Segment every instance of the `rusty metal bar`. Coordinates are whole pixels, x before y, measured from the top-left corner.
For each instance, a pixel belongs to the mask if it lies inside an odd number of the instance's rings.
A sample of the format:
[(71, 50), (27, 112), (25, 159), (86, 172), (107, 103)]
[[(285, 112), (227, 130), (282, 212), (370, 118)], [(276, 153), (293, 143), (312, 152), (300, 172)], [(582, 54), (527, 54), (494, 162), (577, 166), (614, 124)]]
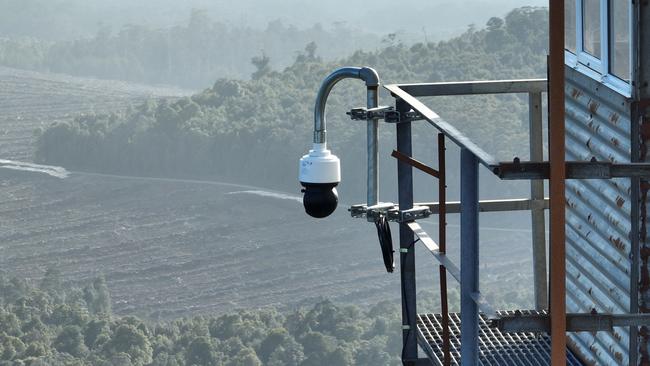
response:
[[(601, 179), (624, 178), (636, 177), (645, 178), (650, 178), (650, 163), (616, 163), (601, 161), (565, 161), (565, 179)], [(501, 162), (492, 168), (492, 172), (504, 180), (531, 179), (548, 179), (550, 176), (550, 162), (544, 162), (517, 161), (513, 162)]]
[[(548, 298), (546, 254), (545, 219), (544, 208), (540, 207), (531, 208), (533, 267), (534, 290), (535, 302), (535, 309), (539, 311), (548, 308)], [(542, 96), (541, 92), (529, 93), (529, 138), (530, 160), (534, 162), (540, 162), (544, 160), (543, 151), (543, 132), (542, 109)], [(531, 194), (531, 201), (538, 202), (544, 200), (544, 180), (531, 180), (530, 184)]]
[[(606, 331), (611, 332), (614, 327), (629, 327), (646, 326), (650, 325), (650, 314), (600, 314), (578, 313), (568, 313), (566, 316), (566, 330), (569, 332), (589, 332)], [(550, 318), (548, 314), (516, 314), (507, 316), (500, 315), (497, 319), (492, 319), (491, 325), (497, 328), (503, 332), (549, 332), (550, 328)]]
[[(438, 136), (438, 164), (439, 208), (438, 216), (439, 218), (439, 238), (440, 252), (446, 255), (446, 160), (445, 136), (441, 132)], [(440, 264), (439, 269), (441, 300), (441, 304), (443, 337), (443, 366), (451, 366), (449, 318), (447, 288), (447, 276), (446, 268)]]
[(550, 175), (549, 189), (550, 195), (550, 244), (549, 303), (551, 342), (551, 366), (566, 365), (566, 243), (565, 220), (565, 177), (566, 173), (565, 164), (565, 95), (564, 88), (565, 84), (564, 65), (564, 14), (565, 8), (564, 0), (549, 0), (549, 21), (550, 53), (548, 61), (549, 77), (549, 145)]
[(434, 169), (415, 159), (400, 152), (396, 150), (392, 151), (391, 156), (405, 163), (410, 165), (419, 170), (436, 178), (440, 178), (440, 173)]
[[(539, 210), (544, 210), (549, 208), (549, 200), (545, 198), (541, 200), (533, 200), (525, 198), (527, 199), (484, 200), (479, 201), (479, 212), (501, 212), (516, 211)], [(460, 213), (460, 201), (451, 201), (446, 203), (446, 213), (451, 214), (456, 214)], [(415, 203), (414, 206), (421, 206), (428, 207), (432, 214), (438, 214), (439, 212), (440, 203), (436, 202), (422, 202), (418, 203)]]
[(472, 81), (452, 82), (423, 83), (407, 84), (397, 84), (400, 88), (415, 97), (438, 96), (473, 95), (480, 94), (496, 94), (519, 93), (541, 93), (546, 91), (547, 87), (546, 79), (523, 79), (521, 80)]

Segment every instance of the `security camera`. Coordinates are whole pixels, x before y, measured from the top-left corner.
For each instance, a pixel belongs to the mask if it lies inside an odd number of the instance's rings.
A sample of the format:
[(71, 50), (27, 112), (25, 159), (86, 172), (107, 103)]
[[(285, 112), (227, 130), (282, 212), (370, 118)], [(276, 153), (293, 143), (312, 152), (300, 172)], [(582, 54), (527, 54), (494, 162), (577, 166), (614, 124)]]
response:
[(335, 187), (340, 183), (340, 160), (328, 150), (325, 143), (315, 143), (312, 150), (300, 159), (299, 174), (299, 180), (304, 189), (301, 191), (304, 192), (303, 203), (306, 213), (315, 218), (323, 218), (328, 216), (334, 212), (338, 203), (338, 195)]

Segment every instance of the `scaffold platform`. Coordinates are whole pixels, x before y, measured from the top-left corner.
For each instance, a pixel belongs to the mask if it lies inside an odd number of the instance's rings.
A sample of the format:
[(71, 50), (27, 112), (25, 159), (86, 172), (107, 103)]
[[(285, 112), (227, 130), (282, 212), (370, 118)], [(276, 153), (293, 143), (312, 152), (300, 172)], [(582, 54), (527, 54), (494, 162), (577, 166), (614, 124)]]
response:
[[(527, 333), (523, 332), (511, 333), (503, 333), (496, 328), (491, 327), (482, 313), (479, 318), (479, 366), (543, 366), (550, 365), (550, 337), (545, 333)], [(418, 329), (418, 343), (427, 355), (434, 365), (443, 365), (443, 359), (442, 314), (419, 314), (417, 319)], [(449, 320), (451, 365), (460, 365), (460, 315), (456, 313), (449, 313)], [(573, 352), (567, 348), (567, 366), (582, 366), (583, 364)], [(511, 315), (515, 312), (500, 312), (499, 315)], [(538, 313), (533, 311), (519, 311), (523, 313)]]

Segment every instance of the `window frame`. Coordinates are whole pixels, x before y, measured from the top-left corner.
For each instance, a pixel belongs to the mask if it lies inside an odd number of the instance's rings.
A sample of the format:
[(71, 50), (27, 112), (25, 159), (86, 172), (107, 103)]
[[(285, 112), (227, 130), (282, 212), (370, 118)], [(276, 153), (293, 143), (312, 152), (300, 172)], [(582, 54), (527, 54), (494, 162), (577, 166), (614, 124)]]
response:
[(600, 42), (601, 54), (597, 58), (584, 50), (583, 26), (584, 10), (584, 0), (575, 0), (576, 53), (565, 48), (565, 64), (590, 77), (597, 80), (623, 95), (630, 98), (632, 91), (632, 71), (633, 49), (632, 45), (633, 33), (632, 21), (633, 17), (633, 7), (632, 0), (627, 0), (629, 5), (629, 21), (628, 23), (630, 48), (629, 46), (630, 67), (628, 74), (629, 82), (613, 74), (610, 65), (610, 38), (612, 33), (611, 29), (612, 23), (610, 20), (610, 0), (600, 0)]

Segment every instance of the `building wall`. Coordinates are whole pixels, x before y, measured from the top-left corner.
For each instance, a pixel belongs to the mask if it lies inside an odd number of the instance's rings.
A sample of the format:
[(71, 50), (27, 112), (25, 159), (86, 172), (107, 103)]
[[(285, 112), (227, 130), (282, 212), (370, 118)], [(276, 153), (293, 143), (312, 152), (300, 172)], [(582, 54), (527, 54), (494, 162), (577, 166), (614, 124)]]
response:
[[(567, 312), (589, 313), (594, 310), (600, 313), (627, 313), (636, 308), (631, 302), (636, 301), (636, 281), (632, 273), (634, 253), (631, 232), (636, 229), (632, 224), (632, 213), (636, 208), (632, 198), (630, 178), (606, 180), (566, 180), (567, 290)], [(594, 158), (599, 161), (630, 162), (632, 146), (631, 102), (603, 85), (567, 67), (566, 92), (566, 160), (588, 161)], [(629, 363), (629, 346), (635, 347), (636, 339), (630, 343), (630, 328), (615, 328), (614, 332), (583, 333), (570, 333), (569, 343), (586, 361), (599, 365), (620, 365)]]

